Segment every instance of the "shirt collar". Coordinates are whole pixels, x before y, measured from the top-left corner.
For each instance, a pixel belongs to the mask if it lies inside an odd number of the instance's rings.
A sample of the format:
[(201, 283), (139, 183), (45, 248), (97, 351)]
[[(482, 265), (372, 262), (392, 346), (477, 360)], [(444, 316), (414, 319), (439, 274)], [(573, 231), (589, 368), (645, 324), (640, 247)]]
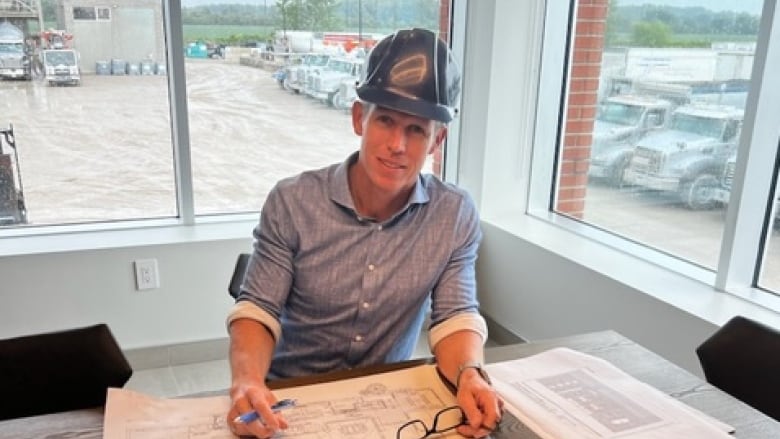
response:
[[(356, 151), (336, 167), (329, 184), (329, 195), (332, 201), (355, 212), (355, 208), (349, 188), (348, 173), (349, 167), (357, 162), (359, 152)], [(406, 211), (412, 204), (425, 204), (429, 202), (430, 198), (426, 188), (426, 180), (419, 174), (409, 199), (400, 212)]]

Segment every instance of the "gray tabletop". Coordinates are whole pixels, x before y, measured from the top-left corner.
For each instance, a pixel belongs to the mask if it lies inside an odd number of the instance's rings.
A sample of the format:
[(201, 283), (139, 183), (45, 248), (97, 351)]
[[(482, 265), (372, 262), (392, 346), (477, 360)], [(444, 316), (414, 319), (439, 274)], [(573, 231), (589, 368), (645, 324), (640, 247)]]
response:
[[(486, 361), (495, 362), (524, 357), (555, 347), (567, 347), (605, 359), (629, 374), (644, 382), (653, 386), (695, 408), (735, 427), (735, 439), (759, 439), (780, 438), (780, 423), (768, 417), (704, 382), (699, 378), (613, 331), (604, 331), (549, 340), (486, 349)], [(6, 421), (0, 421), (0, 438), (28, 439), (37, 438), (53, 439), (58, 438), (102, 438), (103, 408), (96, 408)], [(509, 438), (538, 438), (515, 419), (505, 417), (501, 430), (493, 435), (496, 439)]]

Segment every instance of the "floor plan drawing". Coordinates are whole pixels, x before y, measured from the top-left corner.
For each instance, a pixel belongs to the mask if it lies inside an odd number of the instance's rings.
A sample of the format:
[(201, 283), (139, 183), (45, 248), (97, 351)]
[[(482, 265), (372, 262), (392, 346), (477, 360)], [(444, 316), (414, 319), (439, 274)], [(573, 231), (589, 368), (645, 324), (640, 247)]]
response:
[[(279, 398), (291, 398), (296, 400), (296, 406), (283, 411), (290, 427), (274, 437), (296, 439), (355, 439), (360, 438), (395, 439), (398, 428), (410, 420), (419, 419), (429, 426), (436, 412), (455, 403), (454, 397), (441, 382), (433, 366), (427, 365), (398, 371), (341, 381), (278, 390), (273, 393)], [(229, 406), (228, 396), (163, 399), (121, 389), (110, 389), (106, 409), (104, 439), (223, 439), (234, 438), (227, 425), (225, 417)], [(454, 433), (446, 437), (461, 437)]]

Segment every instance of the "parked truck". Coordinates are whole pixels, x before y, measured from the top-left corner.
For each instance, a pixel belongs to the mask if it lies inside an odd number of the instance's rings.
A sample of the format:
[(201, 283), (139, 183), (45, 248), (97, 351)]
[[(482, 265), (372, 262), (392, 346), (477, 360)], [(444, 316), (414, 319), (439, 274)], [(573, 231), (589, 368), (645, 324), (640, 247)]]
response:
[(57, 30), (51, 29), (41, 33), (41, 39), (42, 49), (39, 54), (40, 70), (44, 81), (50, 86), (61, 85), (80, 85), (81, 81), (80, 58), (79, 53), (73, 47), (73, 35), (63, 30)]
[(283, 77), (283, 88), (295, 93), (299, 93), (304, 90), (309, 73), (315, 69), (324, 67), (328, 62), (330, 55), (324, 54), (304, 54), (300, 64), (292, 64), (286, 67)]
[(714, 207), (717, 203), (713, 195), (719, 184), (719, 180), (727, 161), (736, 149), (743, 116), (743, 110), (735, 107), (703, 104), (691, 104), (678, 107), (672, 114), (668, 128), (648, 135), (638, 141), (624, 175), (624, 179), (627, 183), (650, 189), (677, 193), (685, 206), (691, 209), (705, 209)]
[(43, 65), (44, 79), (50, 86), (57, 85), (80, 85), (81, 80), (79, 62), (79, 53), (72, 49), (54, 49), (52, 50), (43, 50), (41, 53), (41, 60)]
[(651, 96), (619, 95), (608, 98), (599, 105), (594, 125), (589, 171), (590, 176), (602, 179), (612, 185), (618, 186), (622, 184), (625, 170), (629, 163), (634, 146), (639, 139), (648, 133), (659, 130), (666, 125), (674, 105), (671, 101)]
[(32, 78), (30, 49), (25, 42), (25, 36), (22, 30), (8, 21), (0, 22), (0, 76), (4, 79), (22, 79), (29, 80)]
[(312, 86), (306, 90), (308, 95), (316, 99), (324, 101), (330, 106), (334, 106), (334, 100), (338, 92), (342, 81), (348, 79), (356, 82), (359, 77), (363, 63), (363, 59), (337, 58), (331, 58), (328, 63), (324, 68), (312, 72), (311, 78)]

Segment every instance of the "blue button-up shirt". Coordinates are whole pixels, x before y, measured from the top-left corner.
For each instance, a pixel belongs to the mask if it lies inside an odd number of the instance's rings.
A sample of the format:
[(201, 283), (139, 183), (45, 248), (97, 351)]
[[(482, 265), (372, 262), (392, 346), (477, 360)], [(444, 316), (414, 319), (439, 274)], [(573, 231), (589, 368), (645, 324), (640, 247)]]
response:
[(298, 376), (371, 364), (400, 361), (410, 358), (420, 334), (426, 311), (430, 308), (432, 326), (460, 313), (477, 311), (475, 264), (481, 234), (477, 212), (472, 200), (463, 190), (429, 175), (420, 175), (406, 205), (391, 218), (381, 223), (361, 217), (356, 211), (348, 186), (348, 169), (358, 156), (354, 154), (343, 163), (282, 180), (270, 192), (263, 207), (259, 223), (254, 232), (254, 250), (238, 300), (252, 302), (279, 320), (282, 327), (268, 378)]

